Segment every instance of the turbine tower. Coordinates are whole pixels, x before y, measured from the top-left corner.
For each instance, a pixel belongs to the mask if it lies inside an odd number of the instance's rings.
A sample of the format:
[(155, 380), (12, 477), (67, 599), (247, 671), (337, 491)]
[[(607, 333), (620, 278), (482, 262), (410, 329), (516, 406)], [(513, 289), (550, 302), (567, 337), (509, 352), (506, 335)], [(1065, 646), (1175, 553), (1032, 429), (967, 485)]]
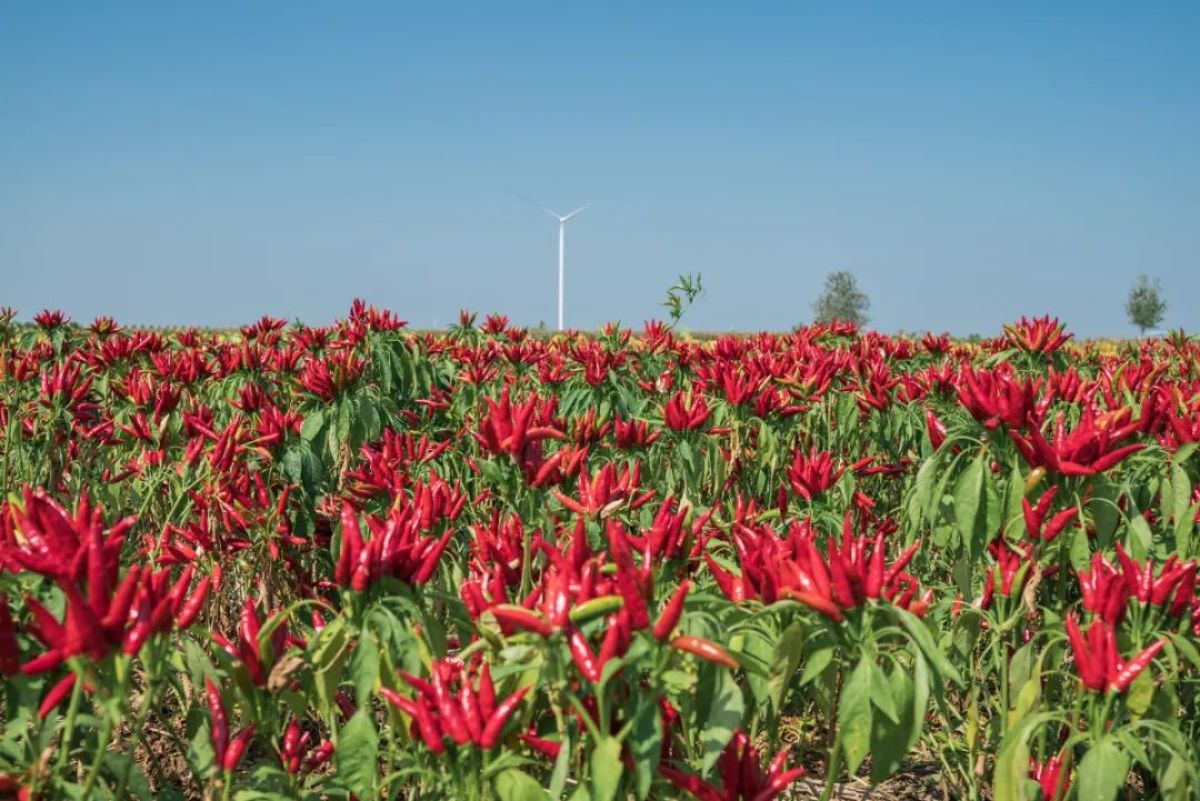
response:
[(528, 197), (521, 195), (524, 200), (539, 208), (558, 221), (559, 225), (558, 272), (557, 331), (564, 331), (564, 293), (565, 271), (565, 234), (566, 222), (589, 207), (590, 203), (576, 209), (565, 215), (561, 215), (537, 203)]

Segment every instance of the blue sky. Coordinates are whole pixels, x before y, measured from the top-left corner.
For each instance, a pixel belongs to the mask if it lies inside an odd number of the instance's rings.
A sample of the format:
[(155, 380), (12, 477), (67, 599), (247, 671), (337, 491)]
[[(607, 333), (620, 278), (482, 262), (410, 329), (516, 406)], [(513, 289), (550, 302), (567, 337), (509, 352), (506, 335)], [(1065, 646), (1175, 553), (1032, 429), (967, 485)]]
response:
[(656, 305), (679, 272), (701, 272), (708, 292), (684, 321), (696, 329), (779, 329), (805, 319), (827, 271), (851, 269), (871, 298), (877, 328), (990, 333), (1021, 314), (1056, 313), (1081, 335), (1126, 334), (1123, 299), (1137, 272), (1159, 276), (1171, 301), (1166, 326), (1200, 326), (1200, 3), (533, 3), (16, 3), (0, 7), (0, 302), (30, 315), (45, 306), (62, 308), (82, 322), (104, 312), (130, 323), (236, 324), (269, 314), (323, 324), (343, 313), (355, 296), (393, 309), (416, 326), (445, 325), (462, 308), (504, 312), (525, 325), (555, 318), (555, 223), (513, 195), (521, 191), (556, 209), (594, 204), (568, 227), (567, 322), (582, 327), (616, 319), (635, 326), (664, 312)]

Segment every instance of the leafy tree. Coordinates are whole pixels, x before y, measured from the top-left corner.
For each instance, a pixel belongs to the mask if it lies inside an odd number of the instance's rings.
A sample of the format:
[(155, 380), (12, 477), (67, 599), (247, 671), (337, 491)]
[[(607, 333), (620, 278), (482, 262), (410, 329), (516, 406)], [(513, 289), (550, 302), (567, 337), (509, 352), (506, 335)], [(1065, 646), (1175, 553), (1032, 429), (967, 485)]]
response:
[(856, 279), (853, 274), (847, 271), (835, 271), (826, 277), (823, 294), (812, 304), (816, 322), (830, 322), (835, 321), (850, 322), (860, 326), (865, 324), (869, 319), (866, 313), (870, 306), (869, 297), (858, 288)]
[(1160, 282), (1141, 273), (1136, 279), (1128, 297), (1125, 308), (1129, 321), (1140, 329), (1142, 333), (1159, 325), (1163, 319), (1167, 303), (1162, 297)]

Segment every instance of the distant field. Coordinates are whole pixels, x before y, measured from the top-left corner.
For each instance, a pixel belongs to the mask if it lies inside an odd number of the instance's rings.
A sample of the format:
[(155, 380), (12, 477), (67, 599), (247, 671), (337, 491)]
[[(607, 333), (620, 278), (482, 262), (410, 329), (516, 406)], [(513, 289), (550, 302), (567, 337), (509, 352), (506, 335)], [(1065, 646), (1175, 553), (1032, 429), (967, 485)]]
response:
[(651, 327), (573, 336), (517, 330), (498, 317), (437, 331), (409, 331), (391, 313), (356, 304), (347, 317), (321, 329), (266, 319), (239, 329), (124, 329), (107, 320), (80, 327), (46, 312), (32, 325), (0, 324), (0, 417), (5, 501), (0, 501), (0, 798), (409, 799), (748, 799), (818, 796), (896, 798), (1200, 798), (1200, 601), (1196, 590), (1200, 488), (1200, 346), (1186, 338), (1078, 342), (1054, 319), (1019, 320), (989, 339), (882, 335), (839, 324), (739, 336)]

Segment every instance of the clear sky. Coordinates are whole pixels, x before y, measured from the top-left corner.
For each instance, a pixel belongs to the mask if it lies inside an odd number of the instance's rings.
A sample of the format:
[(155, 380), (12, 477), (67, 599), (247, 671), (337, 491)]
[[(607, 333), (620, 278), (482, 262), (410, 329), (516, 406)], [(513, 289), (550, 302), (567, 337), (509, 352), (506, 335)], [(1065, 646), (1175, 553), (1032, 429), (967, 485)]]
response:
[(616, 319), (634, 326), (664, 313), (656, 304), (679, 272), (701, 272), (707, 291), (684, 322), (696, 329), (780, 329), (805, 319), (827, 271), (851, 269), (871, 298), (877, 328), (991, 333), (1020, 314), (1056, 313), (1081, 335), (1127, 334), (1123, 298), (1138, 271), (1161, 277), (1171, 304), (1164, 326), (1200, 327), (1200, 2), (805, 3), (801, 2), (171, 3), (37, 3), (0, 0), (0, 302), (30, 316), (42, 307), (60, 307), (84, 323), (104, 312), (128, 323), (233, 325), (268, 314), (322, 324), (345, 312), (354, 296), (391, 308), (416, 326), (446, 325), (461, 308), (504, 312), (523, 325), (555, 319), (556, 224), (512, 193), (526, 193), (555, 209), (594, 204), (568, 226), (567, 322), (582, 327)]

